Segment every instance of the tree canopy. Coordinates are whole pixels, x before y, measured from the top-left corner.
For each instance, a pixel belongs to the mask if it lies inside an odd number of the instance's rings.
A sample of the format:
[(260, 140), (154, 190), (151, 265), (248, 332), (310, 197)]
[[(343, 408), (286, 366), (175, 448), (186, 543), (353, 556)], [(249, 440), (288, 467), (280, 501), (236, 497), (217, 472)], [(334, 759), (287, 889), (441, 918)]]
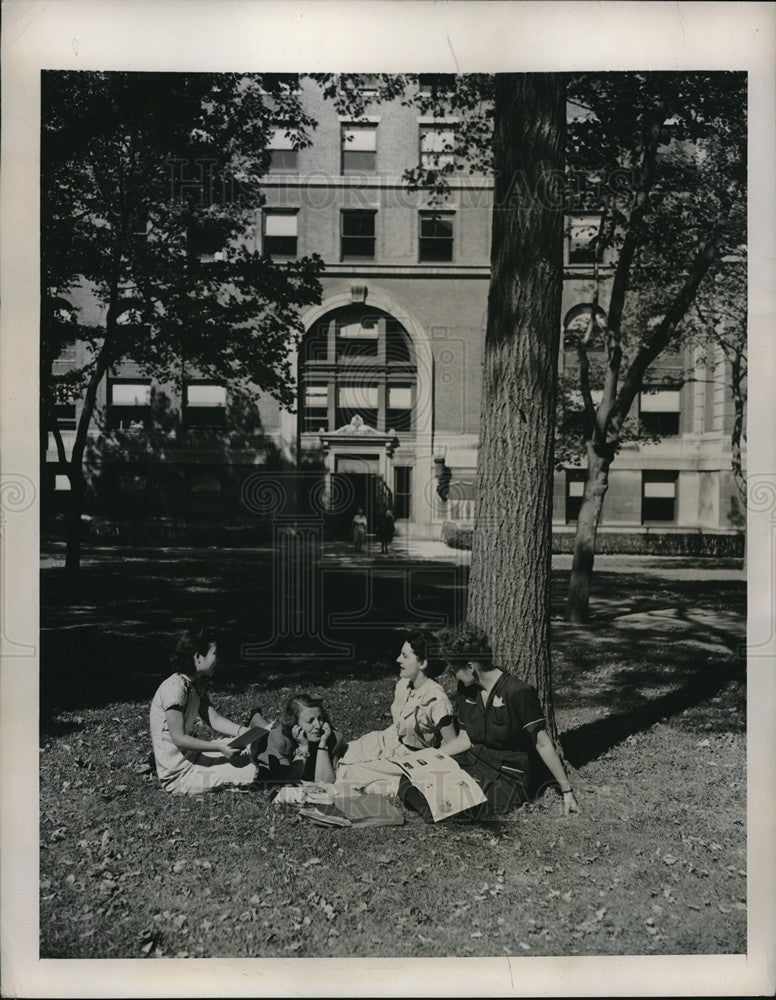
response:
[[(300, 309), (320, 300), (320, 259), (313, 257), (279, 263), (258, 251), (255, 231), (264, 199), (259, 186), (269, 164), (268, 142), (276, 129), (288, 131), (299, 146), (309, 144), (314, 121), (305, 112), (296, 89), (278, 75), (44, 72), (42, 86), (41, 188), (42, 210), (41, 424), (53, 430), (61, 462), (72, 483), (68, 566), (78, 566), (77, 536), (82, 490), (82, 459), (99, 383), (112, 366), (127, 356), (157, 379), (179, 382), (185, 364), (199, 375), (228, 383), (234, 393), (252, 384), (288, 405), (293, 399), (290, 346), (301, 333)], [(54, 416), (54, 403), (82, 393), (83, 404), (71, 457), (66, 458)], [(52, 376), (52, 364), (67, 341), (77, 338), (87, 349), (85, 360), (63, 377)]]

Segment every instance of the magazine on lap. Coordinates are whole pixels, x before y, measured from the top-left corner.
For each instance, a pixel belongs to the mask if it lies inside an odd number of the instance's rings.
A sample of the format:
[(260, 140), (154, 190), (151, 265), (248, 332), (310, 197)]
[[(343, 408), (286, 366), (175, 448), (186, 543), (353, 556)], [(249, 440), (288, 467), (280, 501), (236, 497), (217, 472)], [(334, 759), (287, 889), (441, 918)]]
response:
[(428, 804), (433, 820), (437, 822), (485, 802), (486, 797), (475, 780), (461, 768), (455, 760), (438, 749), (414, 752), (409, 759), (395, 761), (411, 782), (424, 796)]

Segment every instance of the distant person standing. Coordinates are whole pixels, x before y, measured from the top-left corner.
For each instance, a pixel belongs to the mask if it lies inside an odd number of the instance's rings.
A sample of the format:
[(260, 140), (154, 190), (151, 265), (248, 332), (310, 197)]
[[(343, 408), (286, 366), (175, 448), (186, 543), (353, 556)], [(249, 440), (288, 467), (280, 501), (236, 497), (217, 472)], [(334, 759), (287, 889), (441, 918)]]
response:
[(358, 508), (351, 524), (351, 533), (355, 551), (358, 552), (362, 551), (363, 545), (366, 538), (367, 528), (367, 519), (362, 508)]
[(386, 509), (379, 519), (378, 530), (377, 535), (381, 545), (381, 554), (387, 554), (395, 532), (395, 522), (393, 513), (390, 509)]

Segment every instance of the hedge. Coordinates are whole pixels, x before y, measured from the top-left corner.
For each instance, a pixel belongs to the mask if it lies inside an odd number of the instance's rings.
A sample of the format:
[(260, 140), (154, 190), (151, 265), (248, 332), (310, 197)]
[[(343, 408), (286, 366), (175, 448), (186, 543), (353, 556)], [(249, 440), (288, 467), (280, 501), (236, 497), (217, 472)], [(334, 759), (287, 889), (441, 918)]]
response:
[[(663, 532), (652, 530), (641, 531), (635, 529), (631, 532), (599, 531), (596, 537), (596, 554), (629, 554), (667, 556), (724, 557), (742, 558), (744, 553), (744, 533), (721, 533), (694, 531)], [(460, 549), (472, 549), (472, 527), (459, 525), (453, 522), (444, 522), (442, 530), (442, 539), (448, 547)], [(556, 554), (573, 553), (575, 537), (573, 532), (552, 533), (552, 551)]]

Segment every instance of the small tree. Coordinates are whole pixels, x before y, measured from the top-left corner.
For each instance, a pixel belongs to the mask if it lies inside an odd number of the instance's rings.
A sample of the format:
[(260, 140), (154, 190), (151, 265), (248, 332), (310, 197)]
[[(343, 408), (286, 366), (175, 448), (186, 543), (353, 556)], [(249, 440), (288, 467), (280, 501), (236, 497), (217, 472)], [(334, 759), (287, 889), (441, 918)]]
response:
[[(61, 465), (70, 480), (66, 568), (79, 568), (84, 452), (101, 381), (122, 358), (130, 357), (151, 377), (179, 385), (184, 364), (204, 376), (244, 389), (249, 382), (288, 404), (294, 402), (288, 347), (301, 332), (300, 309), (320, 299), (320, 259), (308, 258), (280, 264), (259, 253), (251, 238), (263, 200), (258, 187), (269, 163), (268, 141), (274, 128), (285, 129), (299, 146), (308, 144), (311, 125), (291, 81), (279, 77), (207, 74), (45, 72), (42, 85), (42, 217), (41, 424), (52, 431)], [(56, 401), (81, 393), (82, 405), (71, 456), (67, 457), (55, 418)], [(53, 377), (53, 364), (63, 343), (77, 335), (88, 357), (62, 381)]]
[[(626, 204), (611, 196), (604, 199), (601, 223), (595, 242), (599, 258), (610, 247), (616, 258), (605, 329), (599, 332), (591, 311), (591, 322), (571, 338), (578, 357), (579, 386), (583, 402), (583, 443), (587, 469), (583, 499), (578, 518), (567, 604), (567, 619), (576, 623), (587, 621), (596, 536), (611, 466), (622, 440), (626, 418), (652, 364), (669, 346), (681, 344), (685, 319), (711, 266), (731, 248), (739, 249), (744, 237), (746, 163), (745, 80), (742, 74), (695, 74), (653, 73), (576, 77), (569, 92), (584, 112), (570, 124), (570, 158), (577, 168), (594, 176), (616, 177), (632, 170), (633, 182)], [(590, 348), (602, 349), (605, 359), (601, 401), (596, 406), (592, 395)]]

